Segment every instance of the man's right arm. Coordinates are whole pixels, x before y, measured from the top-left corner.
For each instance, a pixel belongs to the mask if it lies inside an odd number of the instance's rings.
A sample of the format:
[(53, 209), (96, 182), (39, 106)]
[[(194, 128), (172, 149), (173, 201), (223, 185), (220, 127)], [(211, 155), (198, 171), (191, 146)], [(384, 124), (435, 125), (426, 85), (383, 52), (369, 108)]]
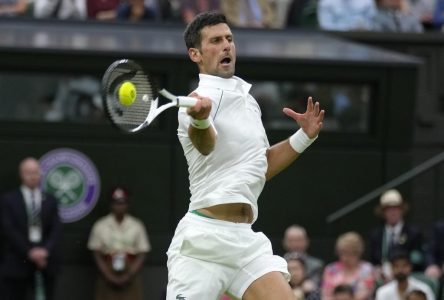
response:
[(14, 249), (18, 253), (23, 257), (27, 257), (29, 252), (31, 248), (30, 244), (27, 239), (27, 235), (25, 235), (20, 231), (17, 223), (19, 218), (13, 213), (12, 204), (15, 199), (10, 197), (5, 197), (2, 202), (3, 202), (3, 206), (2, 210), (1, 221), (5, 237)]
[(214, 127), (210, 118), (210, 115), (212, 104), (211, 100), (209, 98), (200, 96), (196, 93), (193, 93), (189, 96), (198, 98), (196, 105), (187, 109), (187, 113), (191, 118), (189, 127), (188, 128), (188, 134), (191, 141), (198, 151), (203, 155), (207, 155), (211, 153), (214, 149), (216, 141), (217, 135), (216, 131)]
[(202, 155), (207, 155), (211, 153), (214, 149), (216, 141), (216, 134), (215, 130), (212, 125), (205, 129), (199, 129), (194, 127), (190, 124), (188, 131), (189, 136), (194, 146)]

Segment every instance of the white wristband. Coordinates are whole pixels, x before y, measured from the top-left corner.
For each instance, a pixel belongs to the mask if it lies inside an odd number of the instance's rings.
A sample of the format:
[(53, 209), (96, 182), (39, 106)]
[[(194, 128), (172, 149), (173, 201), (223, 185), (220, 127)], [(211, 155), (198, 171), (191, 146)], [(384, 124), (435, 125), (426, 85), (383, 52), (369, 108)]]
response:
[(289, 138), (289, 142), (291, 146), (296, 152), (301, 153), (314, 142), (317, 138), (317, 136), (314, 138), (309, 138), (306, 134), (302, 129), (300, 129)]
[(201, 120), (195, 119), (191, 117), (190, 118), (190, 122), (191, 126), (192, 126), (198, 129), (206, 129), (210, 127), (212, 123), (210, 119), (210, 118), (205, 119)]

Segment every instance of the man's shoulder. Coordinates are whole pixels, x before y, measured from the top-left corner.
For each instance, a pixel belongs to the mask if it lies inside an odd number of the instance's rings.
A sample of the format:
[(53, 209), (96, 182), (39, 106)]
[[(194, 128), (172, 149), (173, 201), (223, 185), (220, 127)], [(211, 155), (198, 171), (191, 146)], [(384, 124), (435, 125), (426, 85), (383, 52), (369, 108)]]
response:
[(128, 221), (131, 224), (129, 225), (135, 226), (144, 227), (144, 224), (142, 220), (134, 216), (128, 214), (126, 217)]
[(372, 238), (376, 238), (381, 237), (384, 229), (384, 226), (382, 225), (378, 225), (376, 226), (370, 230), (369, 237)]
[(324, 261), (319, 258), (307, 254), (306, 259), (305, 259), (307, 263), (311, 265), (313, 267), (322, 267), (324, 265)]
[(410, 223), (404, 223), (403, 227), (402, 232), (409, 234), (415, 235), (419, 235), (421, 234), (421, 230), (420, 227), (414, 224)]
[(96, 228), (99, 228), (108, 226), (108, 224), (110, 224), (112, 220), (111, 218), (112, 218), (111, 214), (109, 214), (104, 216), (103, 216), (96, 220), (93, 226)]
[(1, 199), (5, 201), (10, 201), (17, 198), (21, 197), (21, 193), (20, 189), (15, 189), (5, 192), (1, 197)]
[[(378, 288), (376, 292), (377, 298), (381, 299), (385, 299), (385, 295), (388, 295), (396, 292), (396, 281), (393, 280), (393, 281), (387, 283)], [(378, 297), (383, 296), (380, 298)]]
[(43, 197), (44, 195), (45, 200), (48, 200), (53, 202), (58, 203), (58, 199), (52, 194), (47, 192), (42, 192)]
[(432, 290), (428, 284), (423, 281), (412, 276), (410, 276), (408, 281), (410, 286), (415, 289), (419, 289), (425, 292), (432, 292)]

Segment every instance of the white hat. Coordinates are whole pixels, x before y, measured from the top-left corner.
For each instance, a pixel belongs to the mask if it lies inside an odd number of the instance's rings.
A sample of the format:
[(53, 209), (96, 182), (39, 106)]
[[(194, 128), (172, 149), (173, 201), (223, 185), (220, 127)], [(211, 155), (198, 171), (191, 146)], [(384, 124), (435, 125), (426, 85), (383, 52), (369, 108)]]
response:
[(390, 189), (392, 190), (388, 190), (381, 195), (380, 199), (380, 203), (381, 207), (394, 206), (399, 206), (403, 205), (403, 200), (401, 195), (398, 190), (394, 189)]

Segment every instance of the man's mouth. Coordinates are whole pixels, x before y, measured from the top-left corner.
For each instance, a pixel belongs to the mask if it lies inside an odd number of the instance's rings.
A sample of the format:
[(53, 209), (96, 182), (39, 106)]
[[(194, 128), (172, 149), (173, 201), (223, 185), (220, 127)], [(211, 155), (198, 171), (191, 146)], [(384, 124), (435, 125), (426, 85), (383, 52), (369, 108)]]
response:
[(220, 64), (225, 65), (229, 65), (231, 63), (232, 59), (230, 57), (227, 57), (223, 58), (220, 62)]

